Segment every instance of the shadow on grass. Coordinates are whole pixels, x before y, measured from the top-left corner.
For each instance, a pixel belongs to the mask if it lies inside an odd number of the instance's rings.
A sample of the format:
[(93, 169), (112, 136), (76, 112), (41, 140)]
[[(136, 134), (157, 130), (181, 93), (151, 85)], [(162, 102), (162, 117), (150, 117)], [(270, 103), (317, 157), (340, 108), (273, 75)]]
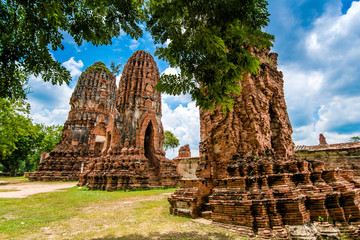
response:
[(215, 240), (229, 240), (234, 239), (236, 238), (226, 235), (228, 234), (222, 233), (212, 233), (200, 234), (197, 232), (173, 232), (162, 234), (157, 232), (153, 232), (148, 235), (149, 236), (144, 236), (137, 234), (131, 234), (124, 236), (120, 237), (106, 236), (108, 237), (99, 238), (95, 238), (92, 240), (152, 240), (156, 239), (167, 240), (206, 240), (210, 239)]

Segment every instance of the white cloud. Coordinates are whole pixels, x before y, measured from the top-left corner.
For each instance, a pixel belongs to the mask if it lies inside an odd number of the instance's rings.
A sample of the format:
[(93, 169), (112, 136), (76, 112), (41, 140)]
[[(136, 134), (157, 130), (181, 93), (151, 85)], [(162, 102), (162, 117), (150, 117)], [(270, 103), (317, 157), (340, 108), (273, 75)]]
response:
[(73, 89), (66, 85), (58, 86), (60, 85), (53, 85), (48, 82), (43, 82), (41, 78), (35, 78), (32, 76), (29, 80), (29, 84), (31, 87), (31, 92), (28, 96), (28, 101), (31, 105), (31, 116), (35, 123), (43, 123), (47, 125), (59, 124), (62, 125), (66, 121), (67, 117), (67, 113), (69, 112), (70, 108), (69, 102)]
[[(43, 123), (47, 125), (59, 124), (62, 125), (66, 121), (68, 113), (70, 109), (69, 101), (71, 96), (74, 89), (64, 84), (60, 86), (58, 85), (53, 85), (49, 82), (44, 82), (41, 77), (37, 77), (31, 76), (29, 79), (29, 84), (31, 87), (31, 92), (28, 96), (28, 101), (31, 105), (31, 116), (35, 123)], [(73, 79), (79, 76), (84, 65), (81, 60), (77, 61), (76, 62), (72, 56), (69, 60), (63, 63), (63, 66), (67, 68), (70, 72)]]
[(169, 67), (167, 68), (166, 68), (162, 74), (175, 75), (179, 74), (181, 70), (180, 69), (179, 67), (175, 68)]
[[(192, 101), (190, 94), (173, 96), (166, 94), (162, 94), (162, 119), (163, 125), (165, 130), (168, 130), (175, 134), (175, 135), (180, 141), (180, 146), (173, 150), (167, 150), (167, 158), (173, 158), (177, 156), (179, 148), (184, 145), (189, 144), (192, 156), (199, 156), (200, 128), (199, 110), (194, 101)], [(167, 67), (162, 74), (171, 74), (176, 75), (180, 73), (180, 68)]]
[(71, 57), (70, 59), (62, 64), (67, 70), (69, 70), (72, 77), (73, 78), (80, 76), (80, 75), (82, 71), (81, 69), (84, 67), (82, 60), (79, 60), (77, 63), (74, 59), (74, 57)]
[[(351, 126), (360, 126), (360, 96), (356, 97), (340, 97), (336, 96), (327, 103), (323, 104), (317, 111), (318, 119), (310, 124), (293, 128), (294, 132), (293, 137), (296, 145), (318, 145), (318, 137), (320, 133), (323, 133), (327, 139), (327, 143), (336, 143), (347, 142), (352, 136), (360, 136), (360, 128)], [(347, 131), (350, 125), (350, 131)]]
[(131, 45), (128, 47), (133, 51), (135, 50), (139, 47), (140, 43), (140, 42), (134, 39), (131, 40)]
[(168, 38), (164, 44), (166, 46), (168, 46), (171, 42), (170, 38), (169, 40)]
[(117, 75), (116, 78), (116, 86), (119, 87), (119, 83), (122, 75), (122, 71), (121, 74)]
[(49, 109), (45, 109), (40, 113), (36, 113), (32, 114), (32, 119), (37, 123), (43, 123), (46, 125), (63, 125), (67, 118), (68, 114), (70, 110), (70, 107), (66, 107), (68, 108), (57, 108), (51, 111), (47, 110)]
[(360, 96), (355, 97), (334, 97), (330, 102), (326, 104), (321, 106), (319, 110), (319, 120), (316, 124), (316, 128), (320, 131), (327, 131), (351, 125), (360, 125)]
[(290, 118), (293, 124), (293, 139), (297, 145), (318, 145), (318, 135), (323, 132), (329, 143), (347, 142), (351, 136), (359, 135), (360, 117), (360, 76), (360, 69), (354, 66), (360, 61), (360, 22), (358, 18), (360, 14), (360, 2), (353, 2), (346, 14), (341, 14), (341, 2), (328, 5), (327, 12), (314, 21), (313, 26), (298, 40), (305, 56), (298, 55), (298, 59), (290, 59), (279, 67), (284, 72), (285, 88), (285, 94)]
[[(356, 2), (354, 1), (346, 14), (342, 15), (341, 12), (341, 6), (338, 6), (338, 11), (329, 11), (315, 21), (313, 30), (307, 34), (305, 41), (305, 45), (308, 55), (312, 58), (329, 62), (337, 61), (340, 59), (344, 60), (348, 59), (359, 58), (360, 50), (359, 46), (360, 42), (360, 23), (359, 19), (360, 13), (360, 2)], [(338, 64), (342, 64), (339, 61)]]
[(163, 92), (162, 97), (163, 101), (164, 101), (169, 105), (173, 106), (175, 104), (177, 105), (182, 104), (186, 104), (192, 101), (191, 96), (189, 94), (183, 95), (178, 95), (176, 96), (165, 94)]
[[(168, 130), (172, 132), (180, 141), (180, 146), (187, 144), (189, 144), (193, 156), (199, 156), (198, 145), (200, 139), (200, 130), (199, 109), (195, 106), (195, 102), (191, 102), (184, 106), (181, 104), (176, 108), (173, 111), (163, 99), (162, 106), (162, 121), (164, 130)], [(173, 158), (177, 156), (179, 147), (175, 149), (167, 151), (167, 158)]]

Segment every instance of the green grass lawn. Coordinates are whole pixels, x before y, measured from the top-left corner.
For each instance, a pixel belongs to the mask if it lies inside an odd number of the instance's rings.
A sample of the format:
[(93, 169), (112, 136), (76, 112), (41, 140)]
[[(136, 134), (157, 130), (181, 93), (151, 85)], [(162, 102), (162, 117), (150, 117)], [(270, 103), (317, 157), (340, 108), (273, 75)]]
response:
[(153, 190), (124, 192), (124, 191), (109, 192), (101, 191), (85, 191), (75, 187), (61, 191), (37, 194), (23, 199), (10, 199), (0, 198), (0, 239), (109, 239), (127, 239), (131, 240), (140, 239), (214, 239), (241, 239), (235, 235), (222, 229), (194, 222), (187, 218), (169, 215), (169, 204), (166, 199), (175, 189), (157, 189)]
[(27, 183), (28, 179), (24, 177), (26, 176), (13, 177), (10, 177), (0, 176), (0, 182), (3, 181), (7, 182), (22, 181), (26, 181)]

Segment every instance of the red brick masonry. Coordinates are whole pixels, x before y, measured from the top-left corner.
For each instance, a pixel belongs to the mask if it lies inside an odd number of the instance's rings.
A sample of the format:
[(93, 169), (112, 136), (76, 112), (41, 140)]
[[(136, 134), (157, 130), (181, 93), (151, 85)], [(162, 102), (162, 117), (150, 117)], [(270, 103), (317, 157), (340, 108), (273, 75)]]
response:
[[(120, 81), (118, 91), (115, 84), (115, 76), (101, 63), (96, 63), (85, 71), (80, 77), (70, 102), (71, 108), (68, 119), (65, 124), (61, 141), (50, 154), (50, 157), (44, 159), (35, 172), (28, 175), (31, 180), (41, 180), (45, 181), (60, 180), (80, 180), (80, 186), (87, 186), (91, 189), (111, 190), (126, 189), (144, 189), (156, 187), (176, 187), (179, 176), (176, 171), (176, 165), (165, 157), (165, 153), (162, 149), (162, 143), (164, 138), (161, 120), (161, 94), (153, 89), (159, 78), (159, 72), (153, 57), (144, 51), (137, 51), (130, 57), (125, 66)], [(83, 174), (79, 172), (83, 163)]]
[[(286, 225), (303, 225), (321, 219), (335, 223), (346, 224), (360, 220), (360, 184), (353, 180), (347, 172), (340, 170), (326, 170), (323, 161), (312, 161), (294, 158), (294, 145), (291, 138), (292, 130), (288, 117), (284, 98), (282, 73), (277, 70), (277, 55), (266, 51), (254, 51), (262, 63), (259, 75), (246, 75), (239, 82), (242, 87), (242, 94), (233, 97), (235, 104), (233, 109), (224, 114), (220, 108), (213, 111), (200, 111), (201, 131), (200, 160), (196, 175), (197, 179), (185, 180), (180, 180), (180, 187), (169, 199), (171, 213), (188, 217), (208, 216), (215, 222), (246, 228), (263, 239), (268, 238), (286, 238), (292, 234), (286, 230)], [(350, 233), (354, 239), (357, 235), (354, 231)]]

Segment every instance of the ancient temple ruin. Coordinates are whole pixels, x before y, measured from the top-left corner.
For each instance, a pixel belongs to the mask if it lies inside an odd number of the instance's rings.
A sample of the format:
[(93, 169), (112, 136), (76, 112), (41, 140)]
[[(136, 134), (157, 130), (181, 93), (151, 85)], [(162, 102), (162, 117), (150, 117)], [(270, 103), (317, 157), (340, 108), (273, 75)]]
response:
[[(258, 236), (262, 239), (294, 237), (300, 239), (300, 235), (309, 228), (309, 233), (313, 239), (323, 234), (338, 235), (337, 230), (330, 224), (320, 225), (315, 224), (309, 225), (305, 224), (319, 221), (335, 223), (338, 229), (360, 220), (360, 184), (353, 180), (349, 174), (341, 170), (327, 170), (322, 161), (310, 161), (294, 157), (294, 144), (291, 139), (292, 129), (287, 113), (283, 89), (283, 74), (277, 70), (277, 54), (265, 50), (259, 51), (255, 49), (253, 54), (259, 57), (261, 64), (260, 72), (256, 75), (245, 75), (241, 81), (242, 91), (240, 95), (234, 96), (235, 104), (233, 109), (224, 114), (220, 108), (213, 111), (200, 111), (201, 130), (200, 159), (195, 179), (180, 179), (180, 188), (169, 198), (171, 214), (193, 217), (201, 216), (210, 218), (214, 222), (233, 229), (246, 236)], [(352, 237), (358, 236), (356, 231), (349, 231)]]
[(114, 77), (102, 62), (98, 62), (84, 70), (79, 79), (70, 100), (71, 109), (68, 115), (68, 118), (64, 125), (61, 140), (55, 147), (39, 164), (35, 172), (27, 173), (27, 177), (31, 180), (48, 181), (77, 181), (82, 167), (92, 157), (100, 155), (101, 151), (106, 139), (106, 129), (111, 121), (112, 113), (114, 109), (116, 96), (116, 81)]
[(96, 63), (87, 69), (79, 78), (78, 83), (70, 100), (71, 108), (68, 119), (65, 124), (61, 140), (47, 158), (42, 161), (35, 172), (27, 174), (30, 180), (41, 180), (45, 181), (62, 180), (80, 180), (80, 186), (87, 186), (91, 189), (111, 190), (128, 189), (144, 189), (156, 187), (175, 187), (179, 177), (177, 173), (175, 163), (165, 158), (165, 153), (162, 149), (162, 143), (164, 138), (161, 120), (161, 94), (153, 89), (160, 77), (157, 66), (152, 56), (144, 51), (137, 51), (128, 59), (123, 71), (118, 90), (116, 86), (114, 77), (103, 63)]
[(162, 149), (162, 143), (164, 138), (161, 120), (161, 94), (153, 89), (160, 77), (158, 69), (152, 56), (144, 51), (137, 51), (130, 57), (125, 66), (120, 80), (115, 109), (113, 125), (106, 139), (111, 139), (107, 157), (103, 156), (91, 159), (84, 172), (80, 177), (80, 186), (87, 186), (91, 189), (113, 190), (126, 189), (146, 189), (152, 187), (175, 187), (179, 177), (177, 173), (175, 164), (171, 161), (165, 158), (165, 153)]

